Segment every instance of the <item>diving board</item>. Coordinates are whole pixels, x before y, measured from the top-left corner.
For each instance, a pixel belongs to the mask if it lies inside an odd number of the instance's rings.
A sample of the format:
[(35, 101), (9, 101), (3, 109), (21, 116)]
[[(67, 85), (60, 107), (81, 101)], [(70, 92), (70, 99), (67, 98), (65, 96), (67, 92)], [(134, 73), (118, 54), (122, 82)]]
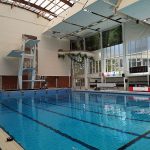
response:
[(13, 50), (6, 56), (9, 57), (16, 57), (17, 58), (18, 57), (22, 57), (23, 51), (19, 50)]

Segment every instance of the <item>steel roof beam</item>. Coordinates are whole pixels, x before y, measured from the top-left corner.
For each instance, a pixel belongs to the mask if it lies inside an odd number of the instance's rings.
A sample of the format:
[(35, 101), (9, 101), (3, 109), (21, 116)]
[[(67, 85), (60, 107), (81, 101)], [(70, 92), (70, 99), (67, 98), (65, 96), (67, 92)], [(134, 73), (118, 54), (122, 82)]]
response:
[(62, 2), (71, 7), (74, 5), (75, 4), (73, 4), (66, 0), (59, 0)]
[(88, 29), (95, 31), (98, 31), (95, 29), (93, 29), (87, 26), (84, 26), (73, 23), (69, 22), (64, 20), (63, 22), (74, 26), (81, 27), (81, 30)]

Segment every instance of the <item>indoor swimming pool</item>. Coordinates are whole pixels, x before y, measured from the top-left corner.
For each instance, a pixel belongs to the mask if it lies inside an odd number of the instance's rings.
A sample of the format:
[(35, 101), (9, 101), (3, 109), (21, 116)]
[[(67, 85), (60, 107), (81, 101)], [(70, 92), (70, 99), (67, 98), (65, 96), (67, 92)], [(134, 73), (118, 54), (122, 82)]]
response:
[(16, 141), (26, 150), (96, 150), (121, 150), (125, 149), (132, 150), (142, 150), (140, 149), (149, 150), (150, 148), (150, 96), (129, 94), (116, 94), (92, 92), (79, 92), (66, 89), (62, 90), (47, 90), (16, 92), (2, 92), (0, 102), (0, 127), (4, 129), (8, 133), (13, 136)]

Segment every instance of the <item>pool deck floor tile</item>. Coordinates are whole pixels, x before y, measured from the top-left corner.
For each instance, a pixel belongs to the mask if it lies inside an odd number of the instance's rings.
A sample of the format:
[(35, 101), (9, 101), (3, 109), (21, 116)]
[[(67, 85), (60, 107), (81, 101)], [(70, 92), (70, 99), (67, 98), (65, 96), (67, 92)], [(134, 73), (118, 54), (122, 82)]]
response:
[(6, 140), (9, 136), (4, 130), (0, 128), (0, 148), (3, 150), (23, 150), (23, 149), (19, 144), (14, 141), (14, 140), (10, 142), (6, 142)]

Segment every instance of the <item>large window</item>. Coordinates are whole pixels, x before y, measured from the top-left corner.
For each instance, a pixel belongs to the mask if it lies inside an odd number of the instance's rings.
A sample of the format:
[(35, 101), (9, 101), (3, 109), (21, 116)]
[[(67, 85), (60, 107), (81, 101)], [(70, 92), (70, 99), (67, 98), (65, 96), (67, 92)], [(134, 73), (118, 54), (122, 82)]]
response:
[(107, 74), (107, 76), (120, 76), (122, 75), (123, 67), (123, 44), (118, 44), (120, 45), (117, 45), (109, 47), (103, 49), (104, 53), (105, 70), (105, 71)]
[(83, 50), (84, 49), (83, 46), (83, 40), (71, 40), (70, 43), (70, 49), (73, 50)]
[(126, 45), (127, 49), (127, 54), (126, 56), (128, 64), (128, 68), (133, 67), (148, 66), (150, 65), (149, 63), (150, 61), (150, 38), (144, 38), (137, 40), (133, 41), (129, 41)]
[(91, 74), (100, 73), (101, 71), (101, 60), (90, 60), (89, 63), (89, 68), (88, 73)]
[(91, 51), (92, 51), (100, 49), (100, 33), (96, 33), (96, 34), (85, 38), (85, 44), (86, 50)]
[(115, 45), (123, 43), (122, 42), (122, 26), (117, 26), (119, 27), (113, 28), (113, 29), (102, 32), (102, 38), (103, 48), (109, 47)]

